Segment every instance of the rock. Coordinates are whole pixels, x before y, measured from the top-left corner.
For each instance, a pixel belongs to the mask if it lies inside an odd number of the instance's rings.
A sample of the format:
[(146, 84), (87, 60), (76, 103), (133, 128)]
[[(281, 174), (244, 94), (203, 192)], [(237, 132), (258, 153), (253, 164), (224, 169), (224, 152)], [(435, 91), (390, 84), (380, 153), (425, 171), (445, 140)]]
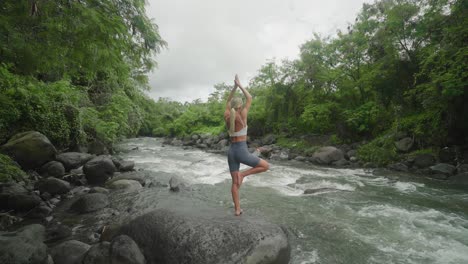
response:
[(431, 170), (433, 174), (442, 174), (450, 176), (451, 175), (455, 173), (456, 169), (456, 167), (452, 165), (444, 163), (440, 163), (430, 167)]
[(42, 176), (45, 177), (55, 177), (59, 178), (65, 174), (65, 169), (62, 163), (61, 163), (57, 161), (50, 161), (42, 166), (39, 171)]
[(332, 162), (332, 165), (340, 167), (346, 166), (350, 164), (348, 160), (347, 162), (347, 160), (343, 158), (344, 159), (337, 160), (339, 161)]
[(342, 151), (336, 148), (331, 146), (326, 146), (328, 147), (322, 147), (315, 152), (312, 156), (313, 163), (314, 162), (315, 162), (319, 164), (323, 164), (328, 165), (335, 161), (336, 161), (340, 160), (344, 158), (344, 155)]
[(388, 165), (387, 168), (392, 170), (399, 171), (407, 172), (409, 170), (407, 165), (406, 165), (403, 163), (395, 163)]
[(89, 193), (91, 189), (89, 187), (83, 186), (79, 186), (74, 188), (69, 192), (72, 194), (76, 196), (79, 196)]
[(461, 174), (460, 173), (468, 172), (468, 164), (462, 164), (460, 165), (459, 165), (457, 169), (457, 173)]
[(302, 156), (297, 156), (293, 159), (295, 160), (300, 161), (306, 161), (306, 157)]
[(52, 195), (60, 194), (64, 194), (70, 191), (71, 187), (70, 185), (71, 184), (66, 181), (55, 178), (50, 177), (50, 178), (45, 179), (36, 183), (36, 186), (38, 190), (42, 193), (46, 192)]
[(265, 157), (266, 158), (270, 158), (271, 155), (273, 151), (273, 148), (269, 146), (264, 146), (257, 149), (260, 151), (261, 156)]
[(33, 224), (24, 227), (14, 232), (4, 233), (0, 233), (0, 263), (9, 264), (43, 264), (47, 263), (47, 246), (43, 243), (45, 234), (45, 229), (43, 225)]
[(107, 148), (105, 144), (98, 140), (95, 140), (88, 145), (88, 152), (92, 154), (99, 155), (105, 155), (109, 154), (109, 150)]
[(97, 187), (92, 187), (89, 192), (90, 193), (97, 193), (108, 194), (109, 192), (109, 190), (105, 188), (99, 187), (95, 186)]
[(68, 240), (50, 249), (50, 253), (54, 261), (54, 264), (81, 264), (85, 253), (89, 250), (90, 246), (82, 242), (75, 240)]
[(439, 160), (443, 163), (449, 163), (454, 162), (457, 156), (457, 153), (456, 148), (452, 148), (446, 147), (439, 151)]
[(223, 139), (221, 140), (217, 143), (217, 147), (218, 149), (222, 149), (228, 146), (229, 142), (227, 139)]
[(269, 135), (265, 135), (261, 140), (262, 145), (270, 145), (275, 143), (276, 141), (276, 136), (273, 134), (267, 134)]
[(356, 157), (357, 153), (357, 151), (353, 149), (351, 150), (350, 150), (346, 153), (346, 157), (349, 159), (353, 158), (351, 157)]
[(134, 161), (122, 161), (120, 165), (119, 170), (123, 172), (131, 171), (133, 170), (135, 165)]
[(105, 156), (99, 156), (92, 159), (85, 164), (83, 168), (83, 171), (89, 184), (104, 184), (106, 180), (113, 176), (113, 175), (116, 170), (115, 166), (111, 159)]
[(94, 157), (95, 156), (87, 153), (73, 152), (66, 152), (57, 155), (56, 160), (62, 163), (66, 171), (70, 171), (70, 170), (78, 168), (82, 166)]
[(51, 214), (52, 212), (52, 208), (44, 204), (41, 204), (30, 211), (26, 216), (26, 217), (36, 219), (41, 219), (45, 218)]
[(59, 241), (68, 238), (72, 235), (72, 230), (71, 228), (67, 226), (62, 224), (57, 224), (59, 225), (53, 225), (48, 228), (46, 234), (46, 241), (47, 243), (51, 243)]
[(15, 194), (27, 194), (28, 192), (28, 190), (22, 185), (17, 183), (11, 182), (13, 183), (6, 183), (0, 184), (0, 194), (14, 195)]
[(183, 181), (181, 177), (176, 175), (174, 176), (172, 176), (169, 182), (170, 190), (174, 192), (176, 192), (180, 191), (180, 189), (184, 187)]
[(288, 263), (290, 256), (290, 248), (287, 236), (283, 229), (279, 226), (269, 223), (262, 219), (250, 216), (235, 217), (220, 209), (196, 205), (189, 203), (172, 205), (168, 208), (163, 208), (138, 217), (126, 225), (122, 227), (121, 233), (129, 236), (139, 245), (148, 263), (191, 263), (195, 264), (210, 263)]
[(112, 264), (124, 264), (128, 263), (137, 264), (144, 264), (146, 263), (144, 255), (141, 252), (137, 244), (128, 236), (124, 235), (116, 236), (111, 243), (110, 250), (110, 259)]
[(24, 211), (28, 211), (34, 208), (39, 205), (42, 201), (42, 199), (38, 196), (34, 194), (22, 193), (18, 193), (16, 194), (0, 194), (0, 208), (2, 209), (19, 211), (23, 212)]
[(289, 155), (288, 152), (283, 150), (284, 151), (275, 152), (277, 151), (273, 152), (270, 156), (270, 159), (275, 160), (288, 160)]
[(435, 159), (433, 155), (429, 154), (420, 154), (414, 157), (414, 166), (418, 167), (419, 168), (425, 168), (431, 166), (435, 164)]
[(445, 174), (439, 173), (434, 173), (436, 174), (431, 174), (427, 175), (427, 177), (438, 180), (447, 180), (447, 179), (449, 176)]
[(145, 185), (146, 181), (144, 177), (138, 172), (128, 172), (124, 173), (116, 173), (113, 178), (107, 181), (106, 184), (107, 185), (111, 184), (113, 182), (120, 180), (132, 180), (137, 181), (143, 186)]
[(10, 156), (14, 160), (24, 169), (33, 169), (39, 167), (49, 161), (53, 160), (57, 152), (55, 148), (52, 144), (47, 137), (40, 133), (35, 131), (30, 131), (26, 132), (20, 133), (14, 136), (4, 145), (0, 147), (0, 152), (4, 153)]
[(468, 172), (462, 172), (464, 173), (460, 173), (449, 178), (449, 181), (456, 184), (467, 185), (468, 187)]
[(108, 207), (109, 203), (108, 197), (104, 194), (100, 193), (89, 193), (91, 194), (86, 194), (81, 197), (74, 202), (71, 207), (71, 210), (75, 211), (81, 214), (96, 211), (103, 208)]
[(171, 145), (178, 146), (182, 146), (183, 144), (183, 142), (179, 139), (174, 139), (171, 141)]
[(128, 180), (122, 179), (124, 180), (120, 180), (114, 181), (106, 185), (111, 189), (124, 189), (128, 191), (134, 191), (143, 188), (139, 181), (132, 180)]
[(398, 140), (400, 141), (395, 142), (396, 149), (402, 152), (407, 152), (413, 147), (414, 141), (413, 139), (409, 137), (405, 137), (405, 138)]
[[(100, 242), (102, 243), (95, 244), (86, 252), (83, 259), (82, 264), (110, 264), (110, 243), (108, 242)], [(129, 262), (127, 263), (131, 263), (133, 262)]]
[(357, 162), (358, 160), (358, 158), (354, 156), (350, 157), (349, 161), (350, 159), (350, 162)]

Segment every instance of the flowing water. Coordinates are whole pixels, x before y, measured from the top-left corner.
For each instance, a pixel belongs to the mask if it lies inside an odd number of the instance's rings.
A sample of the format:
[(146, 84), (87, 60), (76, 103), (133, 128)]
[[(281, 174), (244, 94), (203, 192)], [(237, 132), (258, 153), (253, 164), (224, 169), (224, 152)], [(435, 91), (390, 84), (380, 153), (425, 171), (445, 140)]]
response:
[[(270, 161), (270, 171), (247, 177), (241, 189), (241, 205), (245, 214), (254, 214), (261, 215), (272, 222), (286, 226), (290, 232), (292, 251), (291, 263), (452, 263), (457, 264), (468, 263), (468, 190), (421, 178), (393, 174), (384, 176), (374, 176), (371, 172), (360, 169), (339, 169), (319, 167), (306, 163), (291, 161), (284, 162)], [(225, 155), (209, 153), (196, 149), (171, 146), (164, 146), (161, 139), (145, 138), (125, 140), (119, 147), (122, 151), (122, 158), (136, 161), (136, 167), (162, 174), (181, 175), (185, 181), (195, 185), (198, 198), (209, 200), (231, 210), (232, 204), (230, 189), (231, 182)], [(313, 194), (303, 195), (305, 189), (313, 189)]]

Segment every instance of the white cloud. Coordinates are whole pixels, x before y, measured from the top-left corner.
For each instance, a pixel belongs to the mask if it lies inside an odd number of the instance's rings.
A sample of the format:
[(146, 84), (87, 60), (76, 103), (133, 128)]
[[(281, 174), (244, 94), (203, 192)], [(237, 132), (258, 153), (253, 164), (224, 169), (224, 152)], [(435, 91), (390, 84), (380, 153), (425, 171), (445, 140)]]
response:
[(159, 66), (154, 72), (149, 74), (151, 89), (149, 95), (155, 99), (165, 97), (179, 101), (191, 101), (198, 98), (206, 99), (216, 83), (232, 81), (235, 73), (239, 74), (243, 83), (247, 84), (249, 79), (255, 75), (260, 66), (270, 59), (296, 58), (299, 53), (299, 45), (312, 38), (314, 31), (323, 35), (334, 34), (338, 28), (344, 29), (348, 22), (352, 22), (364, 2), (370, 2), (370, 0), (288, 0), (239, 0), (235, 1), (213, 0), (150, 0), (146, 12), (158, 24), (161, 35), (168, 43), (168, 49), (162, 51), (156, 58)]

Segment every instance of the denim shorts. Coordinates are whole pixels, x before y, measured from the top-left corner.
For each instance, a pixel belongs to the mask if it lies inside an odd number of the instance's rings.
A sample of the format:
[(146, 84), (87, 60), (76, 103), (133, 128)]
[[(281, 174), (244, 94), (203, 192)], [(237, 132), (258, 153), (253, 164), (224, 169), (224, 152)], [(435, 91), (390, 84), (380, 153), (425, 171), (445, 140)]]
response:
[(260, 158), (250, 153), (249, 152), (248, 150), (246, 141), (240, 141), (242, 142), (237, 142), (231, 143), (230, 147), (228, 151), (228, 163), (230, 172), (237, 171), (239, 171), (240, 167), (240, 163), (247, 165), (251, 167), (255, 167), (259, 164), (260, 160)]

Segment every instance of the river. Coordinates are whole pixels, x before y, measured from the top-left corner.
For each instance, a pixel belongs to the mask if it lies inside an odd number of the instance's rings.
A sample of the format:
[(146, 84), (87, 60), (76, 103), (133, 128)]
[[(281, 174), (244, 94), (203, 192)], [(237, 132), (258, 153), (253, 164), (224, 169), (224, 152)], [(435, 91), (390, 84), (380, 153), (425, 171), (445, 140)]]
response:
[[(270, 221), (288, 227), (292, 251), (291, 264), (319, 263), (438, 263), (450, 263), (457, 264), (468, 263), (468, 191), (442, 182), (404, 175), (391, 174), (384, 176), (374, 176), (371, 171), (359, 169), (341, 169), (321, 167), (296, 161), (270, 161), (270, 170), (264, 173), (247, 177), (241, 189), (241, 205), (245, 214), (254, 214), (261, 215)], [(123, 158), (135, 161), (137, 169), (144, 169), (160, 174), (176, 174), (192, 185), (196, 186), (197, 197), (215, 202), (228, 209), (233, 207), (230, 192), (231, 181), (225, 156), (207, 152), (197, 149), (163, 145), (162, 139), (146, 138), (124, 140), (118, 147)], [(303, 194), (305, 189), (315, 189), (314, 193), (307, 195)]]

